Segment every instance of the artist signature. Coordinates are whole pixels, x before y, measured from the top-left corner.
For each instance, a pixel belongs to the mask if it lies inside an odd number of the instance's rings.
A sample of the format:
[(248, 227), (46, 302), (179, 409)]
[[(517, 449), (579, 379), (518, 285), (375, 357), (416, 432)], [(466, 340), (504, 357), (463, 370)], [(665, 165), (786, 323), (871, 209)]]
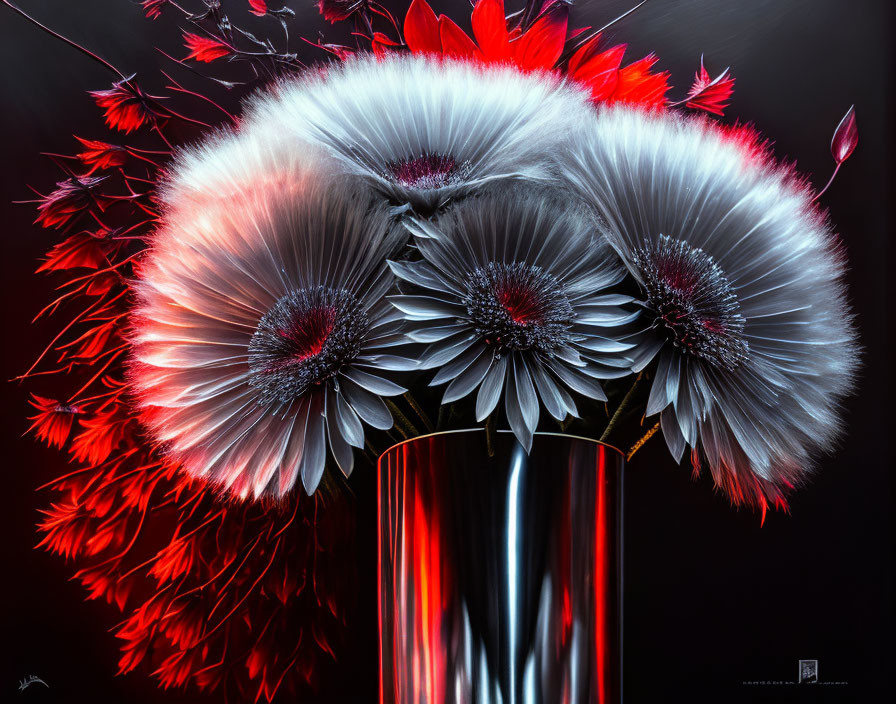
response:
[(20, 693), (29, 687), (34, 684), (41, 684), (48, 688), (50, 686), (40, 678), (34, 675), (31, 675), (20, 681), (18, 689), (19, 689)]

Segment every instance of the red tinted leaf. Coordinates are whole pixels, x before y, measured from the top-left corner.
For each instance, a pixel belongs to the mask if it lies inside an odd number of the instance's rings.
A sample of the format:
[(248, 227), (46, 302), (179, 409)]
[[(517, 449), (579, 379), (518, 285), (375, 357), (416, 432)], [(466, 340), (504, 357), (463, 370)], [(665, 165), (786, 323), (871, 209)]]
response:
[(29, 429), (29, 433), (33, 431), (38, 439), (53, 447), (61, 448), (69, 436), (75, 415), (81, 412), (80, 408), (76, 406), (66, 406), (53, 399), (45, 398), (32, 394), (29, 403), (38, 413), (28, 418), (33, 422)]
[(443, 14), (439, 19), (439, 24), (441, 43), (444, 55), (459, 58), (469, 58), (481, 56), (481, 53), (476, 45), (457, 24)]
[(552, 69), (561, 55), (565, 44), (568, 20), (568, 10), (566, 5), (556, 7), (544, 15), (531, 26), (528, 30), (512, 43), (511, 47), (515, 62), (519, 67), (525, 70), (543, 69), (547, 70)]
[(858, 137), (856, 120), (854, 106), (851, 106), (840, 122), (836, 129), (832, 140), (831, 147), (832, 156), (838, 165), (847, 159), (852, 153), (857, 145)]
[(574, 80), (586, 86), (591, 90), (592, 98), (595, 102), (605, 100), (612, 95), (618, 85), (619, 67), (626, 49), (625, 45), (618, 45), (600, 53), (596, 53), (597, 38), (595, 37), (578, 50), (571, 58), (568, 67), (568, 74)]
[(134, 130), (162, 115), (152, 97), (145, 94), (129, 80), (115, 83), (111, 89), (88, 92), (94, 98), (97, 105), (105, 111), (105, 121), (109, 127), (129, 133)]
[(73, 177), (57, 183), (57, 188), (47, 196), (43, 198), (37, 207), (38, 215), (35, 221), (45, 227), (59, 227), (64, 226), (84, 212), (88, 212), (95, 207), (102, 211), (108, 203), (108, 199), (102, 196), (98, 191), (99, 186), (106, 180), (106, 176), (98, 177)]
[(266, 0), (248, 0), (250, 11), (254, 14), (258, 16), (262, 16), (266, 14), (268, 10)]
[(399, 46), (398, 43), (385, 34), (380, 32), (375, 32), (372, 39), (371, 46), (373, 52), (376, 56), (381, 57), (388, 55), (392, 51), (391, 47)]
[(434, 53), (441, 53), (442, 48), (440, 36), (439, 21), (429, 4), (424, 0), (413, 0), (405, 17), (404, 28), (405, 41), (409, 49), (415, 53), (429, 52)]
[(734, 89), (734, 79), (730, 76), (727, 68), (713, 80), (710, 76), (701, 60), (701, 66), (695, 77), (695, 80), (687, 96), (685, 104), (688, 108), (701, 110), (722, 116)]
[(619, 70), (617, 87), (610, 99), (613, 102), (623, 102), (638, 105), (649, 108), (659, 108), (665, 105), (665, 95), (668, 90), (668, 74), (664, 72), (651, 75), (650, 70), (657, 60), (652, 54)]
[(127, 162), (128, 151), (123, 147), (100, 141), (88, 140), (77, 137), (76, 138), (86, 150), (77, 155), (82, 163), (91, 167), (91, 173), (97, 169), (102, 170), (122, 166)]
[(146, 17), (155, 20), (161, 15), (162, 7), (166, 5), (170, 0), (142, 0), (141, 4), (144, 10)]
[(78, 268), (97, 269), (107, 264), (106, 256), (102, 246), (97, 239), (85, 233), (79, 233), (69, 237), (52, 247), (47, 254), (47, 259), (37, 270), (38, 272), (45, 271), (52, 271)]
[(208, 63), (231, 53), (231, 49), (222, 42), (212, 38), (200, 36), (189, 32), (184, 33), (185, 46), (190, 50), (185, 59), (194, 59), (198, 61)]
[(474, 7), (472, 14), (472, 27), (475, 38), (485, 57), (491, 59), (507, 58), (508, 54), (509, 36), (506, 21), (504, 4), (503, 0), (479, 0)]

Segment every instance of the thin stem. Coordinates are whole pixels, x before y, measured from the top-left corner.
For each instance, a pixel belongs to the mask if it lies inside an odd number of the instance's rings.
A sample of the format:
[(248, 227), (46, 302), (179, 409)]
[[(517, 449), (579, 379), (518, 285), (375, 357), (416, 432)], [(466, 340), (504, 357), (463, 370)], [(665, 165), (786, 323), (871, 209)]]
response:
[(486, 419), (485, 424), (485, 428), (487, 451), (489, 457), (494, 457), (495, 453), (496, 422), (497, 418), (497, 410), (494, 410)]
[(428, 432), (433, 432), (434, 428), (427, 415), (416, 401), (410, 392), (405, 392), (403, 396), (418, 417), (423, 423)]
[(644, 372), (639, 373), (631, 387), (617, 408), (600, 438), (600, 442), (606, 442), (615, 428), (617, 424), (624, 414), (630, 407), (638, 391), (640, 384), (644, 378)]
[(823, 188), (813, 197), (812, 202), (817, 201), (829, 188), (832, 184), (843, 162), (841, 160), (836, 166), (829, 180)]
[(396, 404), (390, 398), (385, 398), (384, 400), (395, 421), (395, 426), (402, 434), (404, 439), (415, 437), (420, 435), (416, 428), (402, 412)]
[(626, 455), (626, 461), (630, 461), (637, 451), (652, 437), (660, 430), (660, 423), (658, 422), (643, 435), (630, 449)]
[(106, 60), (82, 46), (53, 30), (32, 17), (8, 0), (0, 0), (8, 7), (31, 23), (49, 34), (55, 38), (60, 40), (93, 59), (119, 76), (123, 82), (129, 78)]

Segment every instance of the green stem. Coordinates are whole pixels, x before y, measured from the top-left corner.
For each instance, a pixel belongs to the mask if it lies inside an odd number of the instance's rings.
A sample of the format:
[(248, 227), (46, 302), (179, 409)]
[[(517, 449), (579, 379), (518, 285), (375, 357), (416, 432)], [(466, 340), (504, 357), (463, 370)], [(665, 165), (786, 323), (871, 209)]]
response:
[(398, 407), (391, 399), (387, 398), (384, 401), (391, 413), (395, 422), (395, 428), (403, 435), (403, 439), (419, 436), (420, 434), (415, 427), (407, 418)]
[(614, 430), (617, 424), (628, 410), (637, 394), (641, 383), (645, 376), (643, 372), (639, 373), (631, 387), (620, 403), (610, 420), (599, 440), (602, 442), (606, 442)]
[(432, 433), (435, 429), (426, 414), (416, 401), (410, 392), (405, 392), (404, 397), (421, 421), (422, 421), (428, 432)]

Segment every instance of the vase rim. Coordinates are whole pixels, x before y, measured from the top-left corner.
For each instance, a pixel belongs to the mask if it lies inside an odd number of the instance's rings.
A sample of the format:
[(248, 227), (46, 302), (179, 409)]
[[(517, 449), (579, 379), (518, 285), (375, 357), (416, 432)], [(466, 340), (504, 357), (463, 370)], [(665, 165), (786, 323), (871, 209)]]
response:
[[(381, 452), (377, 459), (378, 463), (387, 453), (400, 446), (418, 440), (425, 438), (444, 435), (453, 434), (477, 432), (485, 432), (485, 428), (464, 428), (457, 429), (437, 431), (416, 436), (411, 438), (407, 438), (394, 444)], [(579, 435), (557, 432), (549, 432), (537, 431), (532, 435), (537, 436), (552, 436), (585, 441), (594, 444), (602, 446), (617, 453), (624, 461), (626, 456), (622, 450), (615, 446), (599, 440)], [(497, 429), (496, 433), (512, 433), (512, 431), (507, 429)]]

